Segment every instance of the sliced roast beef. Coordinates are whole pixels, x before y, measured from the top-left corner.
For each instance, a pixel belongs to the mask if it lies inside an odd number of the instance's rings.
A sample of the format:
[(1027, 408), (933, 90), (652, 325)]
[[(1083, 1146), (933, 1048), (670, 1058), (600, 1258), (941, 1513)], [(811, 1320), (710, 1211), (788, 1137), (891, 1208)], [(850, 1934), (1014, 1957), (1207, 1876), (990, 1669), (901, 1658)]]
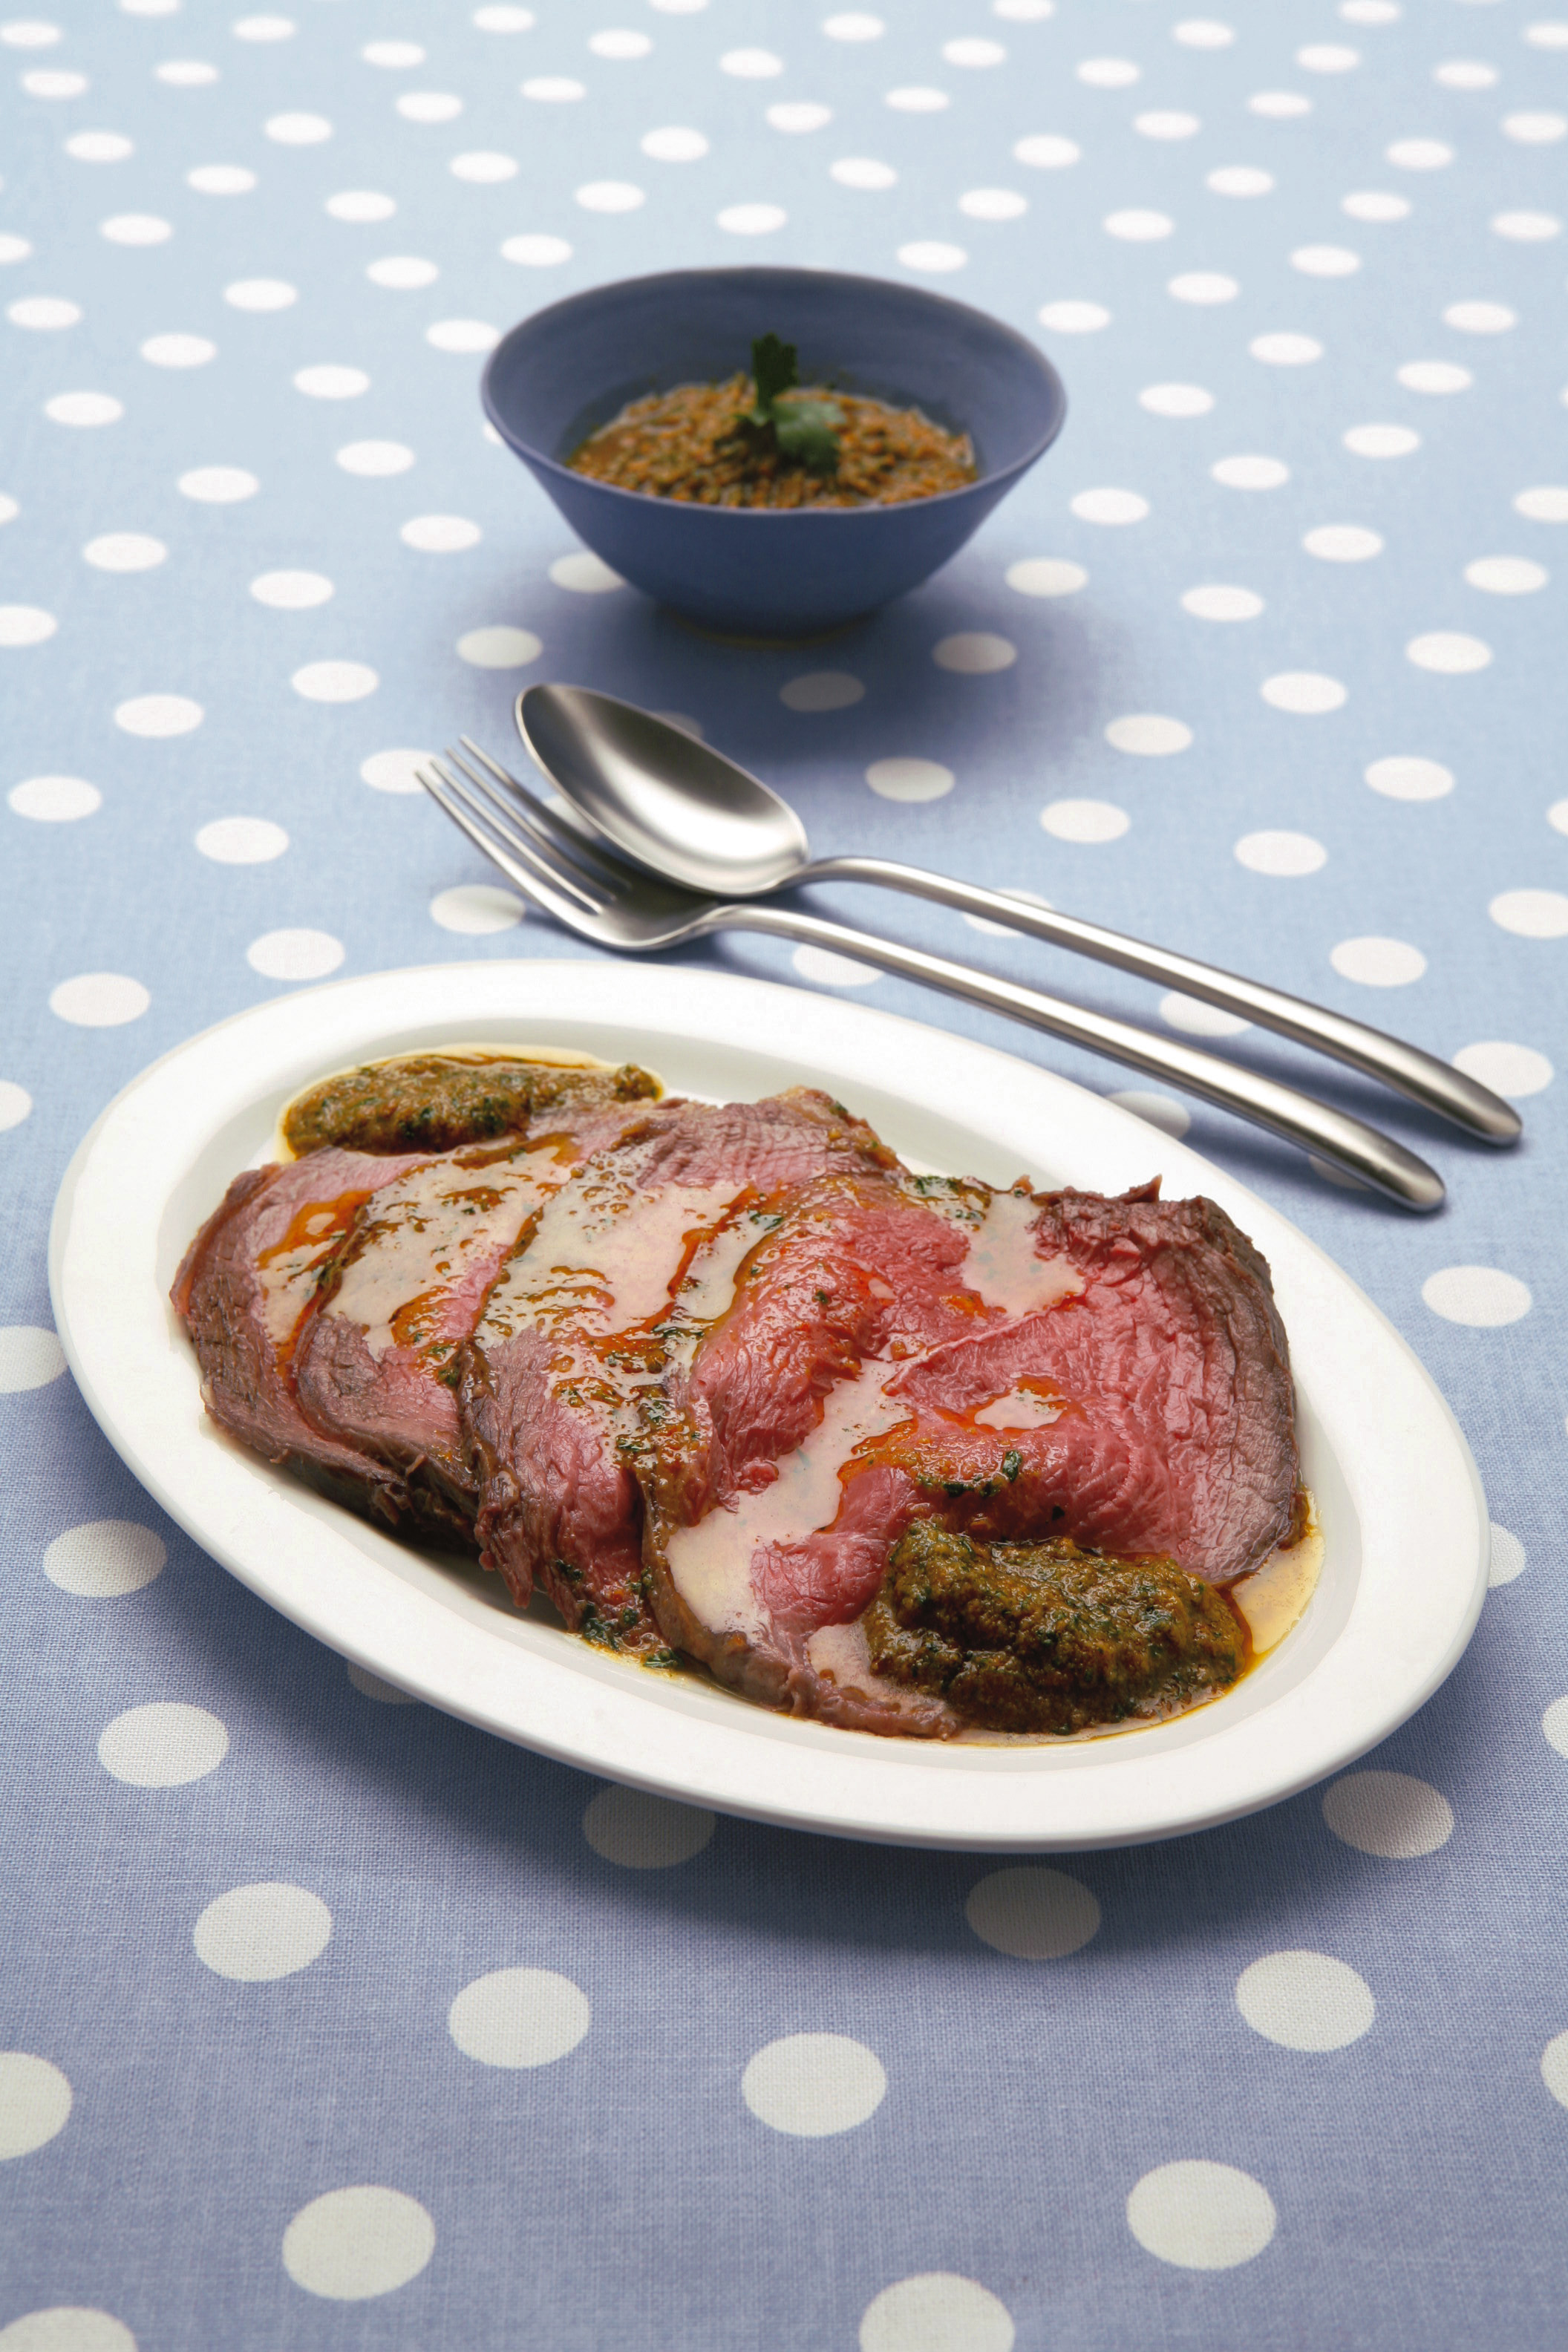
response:
[(525, 1246), (505, 1266), (462, 1360), (459, 1412), (481, 1488), (478, 1524), (484, 1562), (501, 1570), (521, 1606), (539, 1581), (570, 1624), (611, 1645), (642, 1650), (663, 1645), (644, 1595), (640, 1494), (633, 1470), (668, 1353), (700, 1319), (704, 1297), (716, 1315), (730, 1300), (720, 1269), (750, 1237), (750, 1217), (770, 1200), (833, 1166), (879, 1168), (892, 1159), (870, 1130), (824, 1096), (803, 1090), (752, 1105), (667, 1104), (652, 1108), (618, 1142), (595, 1154), (547, 1203)]

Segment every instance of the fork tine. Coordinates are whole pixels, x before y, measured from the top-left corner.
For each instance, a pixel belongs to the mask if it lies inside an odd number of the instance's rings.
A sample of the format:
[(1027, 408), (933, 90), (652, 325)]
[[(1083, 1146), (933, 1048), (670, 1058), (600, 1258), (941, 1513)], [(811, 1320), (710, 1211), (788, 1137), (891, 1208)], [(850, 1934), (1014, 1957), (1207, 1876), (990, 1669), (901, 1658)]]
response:
[(530, 796), (501, 793), (480, 770), (448, 747), (445, 757), (475, 787), (501, 820), (500, 827), (503, 838), (526, 837), (552, 871), (563, 871), (577, 883), (601, 894), (616, 891), (630, 877), (630, 868), (613, 871), (606, 861), (595, 859), (591, 845), (555, 820)]
[(598, 912), (595, 902), (566, 877), (556, 873), (521, 838), (511, 835), (488, 807), (435, 760), (416, 772), (420, 783), (466, 836), (528, 897), (570, 928)]
[(514, 814), (531, 818), (559, 851), (590, 868), (596, 866), (613, 887), (647, 878), (635, 864), (593, 830), (589, 823), (568, 806), (551, 807), (535, 790), (511, 773), (470, 738), (463, 735), (461, 744), (506, 788), (509, 806), (515, 802)]

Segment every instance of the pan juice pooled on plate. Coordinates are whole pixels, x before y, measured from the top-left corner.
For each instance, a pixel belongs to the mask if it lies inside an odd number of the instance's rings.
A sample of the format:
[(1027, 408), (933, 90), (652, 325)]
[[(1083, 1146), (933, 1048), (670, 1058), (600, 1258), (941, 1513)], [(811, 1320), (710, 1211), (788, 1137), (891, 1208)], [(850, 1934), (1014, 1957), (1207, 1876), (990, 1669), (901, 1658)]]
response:
[(955, 489), (977, 478), (973, 450), (966, 434), (948, 432), (912, 408), (821, 387), (800, 388), (796, 348), (770, 333), (752, 342), (752, 373), (713, 384), (688, 384), (635, 401), (584, 441), (566, 461), (572, 469), (615, 487), (663, 499), (710, 505), (780, 509), (899, 503)]
[(321, 1080), (286, 1108), (280, 1137), (297, 1157), (241, 1172), (189, 1249), (172, 1294), (199, 1359), (206, 1411), (236, 1438), (396, 1534), (474, 1553), (522, 1608), (542, 1593), (575, 1634), (647, 1665), (698, 1667), (747, 1699), (846, 1728), (895, 1736), (1060, 1738), (1158, 1720), (1223, 1695), (1296, 1622), (1315, 1580), (1286, 1339), (1262, 1256), (1212, 1201), (1162, 1201), (1155, 1184), (1116, 1197), (913, 1174), (852, 1111), (813, 1087), (729, 1105), (669, 1097), (637, 1068), (459, 1048), (396, 1057)]

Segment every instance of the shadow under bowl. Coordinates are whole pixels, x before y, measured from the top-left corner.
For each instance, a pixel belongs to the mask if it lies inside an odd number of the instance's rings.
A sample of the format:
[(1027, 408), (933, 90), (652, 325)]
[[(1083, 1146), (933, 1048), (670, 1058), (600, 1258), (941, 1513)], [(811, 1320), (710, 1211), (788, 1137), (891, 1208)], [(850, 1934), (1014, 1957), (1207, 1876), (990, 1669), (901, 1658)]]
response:
[[(624, 579), (700, 626), (727, 635), (787, 639), (840, 626), (909, 591), (948, 561), (1054, 440), (1066, 416), (1066, 391), (1049, 362), (1022, 335), (971, 307), (896, 282), (805, 269), (735, 268), (664, 273), (616, 282), (561, 300), (511, 329), (490, 355), (481, 383), (482, 404), (496, 431), (530, 468), (576, 534)], [(747, 365), (752, 340), (771, 331), (798, 347), (802, 379), (918, 409), (944, 428), (970, 434), (979, 478), (955, 490), (897, 504), (773, 509), (706, 506), (624, 490), (571, 470), (565, 458), (633, 400), (684, 383), (724, 381)]]

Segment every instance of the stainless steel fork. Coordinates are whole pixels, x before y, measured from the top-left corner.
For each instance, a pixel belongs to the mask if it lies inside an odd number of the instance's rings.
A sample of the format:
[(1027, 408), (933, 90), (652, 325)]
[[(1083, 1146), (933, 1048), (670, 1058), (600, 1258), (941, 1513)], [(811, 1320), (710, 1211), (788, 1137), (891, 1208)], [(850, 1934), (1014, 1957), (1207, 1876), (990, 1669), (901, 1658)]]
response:
[(562, 818), (466, 736), (461, 746), (417, 771), (419, 781), (447, 816), (527, 898), (576, 935), (619, 952), (645, 955), (726, 930), (745, 929), (817, 947), (935, 988), (1165, 1080), (1295, 1144), (1409, 1210), (1434, 1212), (1446, 1198), (1442, 1181), (1426, 1162), (1373, 1127), (1292, 1088), (1198, 1049), (931, 954), (773, 902), (723, 902), (655, 879)]

